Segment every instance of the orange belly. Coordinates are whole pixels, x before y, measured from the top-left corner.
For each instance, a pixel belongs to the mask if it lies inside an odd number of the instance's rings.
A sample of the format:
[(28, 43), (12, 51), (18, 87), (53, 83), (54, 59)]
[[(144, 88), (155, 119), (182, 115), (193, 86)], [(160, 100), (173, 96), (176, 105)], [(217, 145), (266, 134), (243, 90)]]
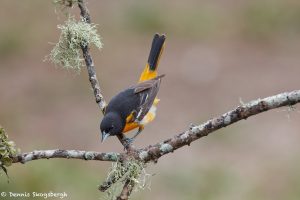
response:
[(132, 122), (130, 123), (126, 123), (126, 124), (122, 132), (125, 133), (139, 127), (139, 124), (136, 122)]

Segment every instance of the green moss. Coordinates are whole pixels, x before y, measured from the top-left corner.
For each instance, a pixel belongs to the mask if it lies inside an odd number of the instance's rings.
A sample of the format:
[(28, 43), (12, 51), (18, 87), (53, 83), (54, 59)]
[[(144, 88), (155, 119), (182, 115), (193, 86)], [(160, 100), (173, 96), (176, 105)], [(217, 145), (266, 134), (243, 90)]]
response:
[(108, 176), (106, 181), (109, 182), (112, 180), (117, 180), (106, 192), (103, 198), (105, 200), (111, 200), (116, 198), (116, 196), (120, 194), (125, 183), (125, 181), (129, 180), (132, 185), (134, 186), (134, 190), (135, 192), (145, 188), (149, 187), (148, 180), (151, 175), (146, 173), (145, 169), (146, 165), (146, 164), (140, 161), (133, 159), (131, 159), (127, 161), (123, 163), (124, 162), (114, 162), (111, 167), (109, 171)]
[(62, 68), (71, 69), (80, 72), (81, 68), (84, 64), (84, 59), (82, 58), (81, 47), (86, 47), (91, 44), (95, 45), (98, 49), (102, 49), (102, 43), (99, 36), (97, 32), (96, 25), (87, 23), (82, 20), (77, 22), (73, 17), (69, 17), (67, 21), (62, 25), (58, 25), (58, 28), (62, 31), (58, 42), (51, 51), (50, 55), (45, 58), (50, 61), (57, 65), (64, 67)]
[(8, 138), (8, 136), (4, 129), (0, 126), (0, 170), (2, 169), (7, 175), (7, 167), (9, 167), (12, 163), (13, 162), (12, 157), (17, 156), (15, 155), (19, 152), (18, 151), (15, 147), (15, 145), (13, 141), (9, 141)]

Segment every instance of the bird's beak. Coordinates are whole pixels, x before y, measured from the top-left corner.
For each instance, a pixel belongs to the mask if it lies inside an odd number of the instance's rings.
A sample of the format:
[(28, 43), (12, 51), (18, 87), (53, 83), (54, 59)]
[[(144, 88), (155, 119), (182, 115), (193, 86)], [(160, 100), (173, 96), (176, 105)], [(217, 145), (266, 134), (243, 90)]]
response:
[(110, 134), (105, 132), (104, 130), (102, 133), (102, 138), (101, 142), (104, 142), (110, 135)]

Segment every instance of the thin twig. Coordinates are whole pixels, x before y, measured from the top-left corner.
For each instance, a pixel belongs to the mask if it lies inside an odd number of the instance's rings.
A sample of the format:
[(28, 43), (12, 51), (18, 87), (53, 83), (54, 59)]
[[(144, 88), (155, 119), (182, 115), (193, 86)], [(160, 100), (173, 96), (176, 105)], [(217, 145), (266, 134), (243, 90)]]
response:
[(120, 160), (118, 160), (122, 166), (124, 170), (118, 170), (118, 175), (116, 176), (109, 176), (109, 178), (102, 183), (98, 188), (101, 192), (104, 192), (109, 189), (112, 185), (116, 183), (121, 179), (123, 179), (125, 175), (128, 171), (129, 170), (128, 165), (129, 167), (128, 163), (132, 162), (133, 157), (138, 159), (138, 155), (137, 153), (138, 151), (134, 149), (132, 149), (130, 153), (128, 150), (125, 154), (121, 154), (120, 156)]
[(116, 200), (128, 200), (129, 197), (133, 189), (134, 185), (134, 183), (132, 181), (128, 180), (127, 179), (124, 185), (120, 195), (118, 196)]
[(84, 0), (78, 0), (78, 6), (81, 12), (80, 13), (80, 14), (83, 18), (85, 22), (90, 23), (91, 23), (91, 20), (90, 15)]
[[(98, 188), (101, 192), (105, 192), (107, 190), (114, 184), (120, 180), (127, 172), (126, 170), (121, 170), (119, 171), (117, 176), (113, 175), (111, 176), (98, 187)], [(119, 161), (122, 166), (124, 166), (124, 162), (123, 161)]]
[[(99, 106), (103, 114), (105, 113), (105, 109), (107, 104), (105, 101), (103, 96), (101, 90), (97, 77), (95, 68), (94, 63), (92, 57), (89, 52), (89, 45), (86, 45), (81, 47), (85, 61), (88, 73), (89, 79), (90, 82), (93, 89), (96, 102)], [(91, 19), (87, 8), (84, 2), (84, 0), (78, 0), (78, 6), (80, 10), (81, 13), (80, 13), (83, 19), (86, 23), (91, 23)]]

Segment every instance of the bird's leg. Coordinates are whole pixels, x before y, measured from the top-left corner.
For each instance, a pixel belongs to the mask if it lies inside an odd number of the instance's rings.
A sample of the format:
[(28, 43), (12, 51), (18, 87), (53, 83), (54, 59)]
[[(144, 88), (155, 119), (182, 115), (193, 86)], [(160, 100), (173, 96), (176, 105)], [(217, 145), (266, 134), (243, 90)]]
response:
[(139, 126), (138, 130), (132, 138), (129, 138), (133, 141), (144, 129), (144, 125), (139, 125)]
[(129, 138), (124, 135), (123, 133), (119, 135), (118, 136), (118, 137), (125, 149), (129, 149), (128, 148), (133, 142), (136, 137), (143, 131), (144, 127), (144, 125), (139, 125), (138, 128), (139, 126), (138, 130), (133, 137)]
[(124, 147), (124, 150), (128, 149), (133, 141), (131, 138), (127, 138), (123, 133), (118, 135), (117, 136)]

